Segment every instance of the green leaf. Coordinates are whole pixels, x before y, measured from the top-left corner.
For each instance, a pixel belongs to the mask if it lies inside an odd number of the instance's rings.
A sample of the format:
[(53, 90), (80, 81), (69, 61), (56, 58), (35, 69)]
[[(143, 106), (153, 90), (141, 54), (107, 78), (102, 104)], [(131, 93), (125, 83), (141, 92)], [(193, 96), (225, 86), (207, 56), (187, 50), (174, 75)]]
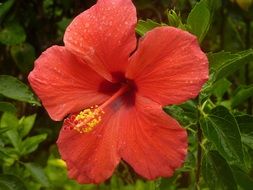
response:
[(136, 32), (140, 35), (142, 36), (146, 34), (145, 33), (153, 29), (153, 28), (161, 26), (162, 25), (150, 19), (145, 20), (147, 21), (141, 20), (139, 20), (136, 27)]
[(1, 118), (0, 127), (0, 134), (5, 133), (5, 132), (17, 127), (18, 125), (18, 120), (15, 115), (14, 115), (10, 112), (7, 112), (3, 113), (3, 114)]
[(209, 76), (209, 80), (203, 85), (201, 91), (199, 95), (199, 101), (201, 104), (205, 102), (211, 95), (213, 91), (213, 88), (214, 78), (213, 74), (210, 74)]
[(8, 11), (9, 11), (13, 4), (14, 4), (15, 0), (8, 0), (4, 3), (0, 3), (0, 21), (4, 16)]
[(165, 112), (172, 116), (172, 117), (176, 119), (182, 124), (185, 126), (195, 122), (197, 117), (196, 105), (191, 100), (179, 105), (166, 106), (163, 108)]
[(15, 106), (12, 104), (8, 102), (0, 102), (0, 111), (5, 112), (9, 112), (16, 113), (16, 111), (17, 111)]
[(9, 98), (17, 100), (34, 104), (39, 105), (41, 105), (40, 104), (28, 87), (28, 86), (23, 83), (16, 78), (11, 76), (5, 75), (0, 75), (0, 94)]
[(231, 85), (232, 83), (225, 78), (223, 78), (219, 80), (213, 84), (212, 88), (212, 92), (214, 95), (215, 96), (220, 99), (222, 99), (223, 95), (224, 95)]
[(21, 137), (22, 138), (29, 134), (29, 133), (33, 126), (36, 118), (36, 114), (31, 115), (26, 117), (24, 117), (20, 120), (19, 127), (19, 133)]
[(6, 112), (2, 115), (1, 119), (0, 128), (9, 127), (16, 129), (18, 125), (18, 119), (16, 115), (12, 113)]
[(252, 49), (248, 49), (250, 50), (247, 50), (235, 53), (226, 52), (222, 51), (217, 53), (210, 53), (208, 56), (210, 67), (211, 73), (215, 74), (214, 75), (214, 77), (213, 81), (216, 81), (222, 78), (224, 78), (226, 77), (237, 70), (243, 67), (246, 63), (253, 58), (253, 51)]
[(240, 116), (236, 116), (236, 119), (240, 129), (242, 141), (243, 143), (252, 149), (253, 149), (253, 116), (249, 115), (238, 115)]
[(13, 165), (15, 161), (19, 160), (19, 155), (17, 151), (13, 148), (9, 147), (1, 147), (0, 145), (0, 158), (3, 159), (4, 166), (5, 166), (9, 167)]
[(33, 163), (25, 163), (25, 165), (26, 169), (30, 172), (34, 179), (38, 181), (40, 183), (45, 187), (48, 187), (49, 185), (49, 181), (45, 173), (41, 167)]
[(33, 137), (28, 137), (22, 142), (21, 147), (22, 149), (21, 154), (24, 155), (28, 154), (34, 151), (38, 148), (39, 143), (40, 143), (46, 139), (47, 135), (48, 134), (39, 134), (41, 135), (31, 136)]
[(204, 157), (202, 163), (202, 173), (205, 181), (211, 190), (215, 190), (219, 189), (224, 190), (237, 190), (237, 186), (232, 171), (230, 167), (224, 158), (216, 151), (209, 151)]
[(9, 156), (9, 154), (8, 154), (6, 149), (0, 146), (0, 159), (8, 158)]
[(178, 184), (177, 180), (177, 176), (173, 175), (173, 177), (169, 178), (161, 178), (160, 181), (159, 188), (156, 187), (155, 190), (157, 189), (158, 190), (176, 190), (180, 188), (177, 188)]
[(205, 136), (206, 136), (208, 140), (212, 142), (216, 147), (217, 149), (224, 158), (231, 163), (236, 164), (240, 166), (244, 166), (244, 160), (240, 133), (238, 125), (234, 117), (229, 111), (228, 109), (222, 106), (218, 106), (211, 110), (211, 112), (207, 115), (201, 117), (200, 121), (201, 127)]
[(18, 152), (20, 150), (20, 146), (21, 140), (17, 132), (18, 121), (17, 116), (11, 113), (6, 112), (2, 115), (0, 129), (6, 129), (6, 134), (8, 137), (11, 143), (15, 148)]
[(12, 127), (1, 127), (0, 130), (0, 134), (2, 134), (12, 129), (10, 128)]
[(222, 5), (222, 1), (218, 0), (206, 0), (206, 2), (209, 8), (209, 10), (211, 14), (211, 18), (213, 21), (213, 17), (215, 16), (215, 11), (219, 9)]
[(70, 23), (72, 20), (72, 19), (64, 17), (63, 17), (61, 21), (57, 22), (57, 26), (58, 30), (57, 29), (58, 35), (62, 37), (64, 35), (66, 28)]
[(211, 20), (211, 17), (208, 5), (205, 0), (201, 0), (201, 1), (197, 3), (191, 11), (187, 19), (187, 24), (190, 28), (190, 32), (194, 34), (198, 37), (199, 43), (200, 41), (201, 43), (209, 29)]
[(245, 102), (245, 100), (246, 100), (252, 96), (253, 96), (253, 85), (249, 85), (247, 86), (242, 86), (238, 87), (238, 89), (236, 91), (234, 96), (232, 97), (231, 102), (231, 107), (234, 108), (241, 104)]
[(180, 120), (180, 123), (184, 124), (186, 121), (185, 122), (186, 118), (184, 114), (184, 110), (178, 106), (174, 105), (172, 106), (166, 106), (164, 107), (164, 111), (170, 115), (174, 118), (178, 120), (179, 122)]
[(156, 187), (156, 183), (155, 185), (154, 181), (149, 181), (145, 182), (141, 180), (137, 180), (135, 184), (135, 187), (130, 189), (141, 190), (154, 190)]
[(184, 24), (182, 22), (180, 15), (179, 15), (173, 10), (167, 10), (167, 15), (168, 21), (170, 26), (176, 27), (181, 29), (186, 30), (186, 28)]
[(0, 174), (0, 186), (1, 190), (27, 190), (23, 182), (17, 177), (13, 175), (6, 175), (2, 174), (1, 176)]
[(21, 139), (16, 129), (11, 129), (10, 131), (9, 129), (6, 133), (12, 144), (19, 153), (20, 151), (20, 149)]
[(243, 190), (252, 190), (253, 185), (253, 181), (250, 176), (246, 174), (243, 170), (239, 169), (239, 168), (234, 167), (232, 168), (233, 172), (233, 173), (235, 177), (235, 179), (237, 183), (240, 187)]
[(22, 43), (24, 44), (16, 45), (11, 47), (11, 55), (14, 61), (18, 67), (23, 73), (27, 73), (28, 72), (33, 68), (33, 64), (35, 59), (35, 50), (33, 46), (27, 43)]
[(11, 22), (11, 23), (6, 24), (4, 28), (0, 30), (0, 43), (7, 45), (12, 45), (19, 44), (25, 41), (26, 37), (26, 36), (25, 32), (23, 28), (20, 24)]

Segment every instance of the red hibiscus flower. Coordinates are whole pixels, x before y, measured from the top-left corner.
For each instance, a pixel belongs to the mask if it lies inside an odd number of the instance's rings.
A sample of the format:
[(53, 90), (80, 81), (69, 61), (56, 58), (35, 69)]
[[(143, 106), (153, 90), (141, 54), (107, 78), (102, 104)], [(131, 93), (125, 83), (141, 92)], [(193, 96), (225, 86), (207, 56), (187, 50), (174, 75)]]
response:
[(120, 161), (122, 159), (132, 166), (137, 173), (148, 179), (153, 179), (161, 176), (166, 177), (171, 176), (176, 169), (182, 165), (187, 152), (187, 133), (178, 122), (163, 112), (162, 105), (177, 104), (197, 96), (203, 84), (208, 79), (208, 62), (206, 57), (199, 47), (196, 37), (184, 31), (171, 27), (159, 27), (149, 32), (139, 40), (138, 49), (135, 35), (136, 17), (136, 10), (131, 0), (98, 0), (97, 4), (76, 17), (68, 27), (64, 36), (64, 46), (54, 46), (49, 48), (36, 60), (34, 69), (29, 75), (29, 82), (53, 120), (61, 120), (67, 116), (65, 120), (57, 142), (60, 153), (67, 164), (69, 177), (76, 179), (80, 183), (99, 183), (109, 178)]

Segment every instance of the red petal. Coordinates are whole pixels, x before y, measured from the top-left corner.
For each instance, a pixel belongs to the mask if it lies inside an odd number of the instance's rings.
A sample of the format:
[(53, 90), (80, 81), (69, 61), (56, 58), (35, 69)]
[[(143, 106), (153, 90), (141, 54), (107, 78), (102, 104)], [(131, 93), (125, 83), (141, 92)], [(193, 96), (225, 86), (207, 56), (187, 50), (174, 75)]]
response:
[(128, 62), (127, 61), (130, 54), (136, 47), (135, 26), (137, 21), (135, 8), (131, 0), (99, 0), (96, 5), (85, 11), (76, 17), (68, 27), (64, 36), (64, 42), (67, 48), (84, 59), (93, 68), (104, 77), (111, 81), (113, 80), (111, 73), (114, 72), (124, 72)]
[(174, 173), (175, 169), (181, 166), (185, 158), (187, 151), (187, 134), (185, 130), (181, 128), (177, 121), (170, 117), (164, 113), (161, 106), (148, 99), (138, 96), (136, 98), (136, 109), (128, 112), (125, 116), (124, 126), (120, 132), (123, 141), (120, 153), (123, 159), (131, 165), (138, 174), (148, 179), (154, 179), (158, 177), (169, 177)]
[(64, 47), (54, 46), (45, 51), (35, 62), (35, 66), (33, 71), (29, 75), (29, 81), (33, 89), (41, 100), (43, 105), (46, 109), (52, 119), (57, 120), (61, 120), (66, 114), (75, 112), (79, 111), (84, 108), (97, 104), (99, 104), (107, 99), (109, 96), (98, 92), (99, 85), (105, 80), (67, 50)]
[(164, 113), (161, 106), (146, 98), (136, 96), (135, 105), (125, 96), (117, 100), (110, 106), (110, 110), (105, 110), (105, 114), (102, 118), (102, 123), (95, 127), (93, 132), (80, 134), (74, 130), (66, 130), (62, 129), (59, 138), (57, 142), (61, 156), (66, 161), (68, 168), (68, 173), (70, 177), (76, 179), (80, 183), (99, 183), (104, 181), (112, 175), (114, 169), (120, 161), (120, 156), (130, 164), (135, 170), (139, 174), (149, 179), (153, 179), (160, 176), (171, 176), (176, 168), (180, 167), (184, 161), (187, 150), (187, 135), (185, 130), (173, 119)]
[(201, 50), (196, 39), (196, 37), (187, 32), (171, 27), (159, 27), (147, 33), (145, 37), (140, 42), (138, 49), (132, 57), (126, 76), (130, 79), (134, 80), (138, 88), (139, 93), (163, 105), (168, 104), (177, 104), (189, 99), (197, 96), (202, 86), (208, 78), (208, 61), (206, 55)]
[(68, 173), (69, 177), (75, 179), (80, 183), (100, 183), (104, 181), (109, 178), (112, 174), (115, 168), (118, 164), (120, 160), (118, 153), (118, 128), (117, 121), (114, 117), (118, 118), (115, 113), (114, 116), (112, 111), (106, 110), (105, 114), (102, 118), (102, 123), (94, 127), (93, 131), (86, 133), (79, 133), (74, 130), (62, 129), (59, 138), (57, 142), (59, 150), (63, 160), (65, 160), (68, 168)]

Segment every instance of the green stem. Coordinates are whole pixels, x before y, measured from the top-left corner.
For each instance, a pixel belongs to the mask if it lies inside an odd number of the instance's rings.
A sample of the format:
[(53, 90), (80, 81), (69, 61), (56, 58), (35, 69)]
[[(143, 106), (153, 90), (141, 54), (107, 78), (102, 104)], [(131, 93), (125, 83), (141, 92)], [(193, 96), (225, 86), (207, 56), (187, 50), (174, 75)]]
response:
[(202, 131), (198, 122), (197, 129), (197, 140), (198, 144), (197, 149), (197, 161), (196, 166), (195, 181), (195, 189), (197, 190), (201, 189), (199, 188), (200, 178), (201, 169), (202, 155), (202, 148), (201, 144), (202, 140)]
[[(200, 186), (201, 167), (202, 157), (202, 130), (200, 124), (200, 117), (203, 111), (202, 108), (203, 110), (202, 106), (201, 106), (199, 101), (198, 101), (199, 103), (199, 108), (197, 114), (198, 112), (197, 119), (197, 135), (196, 133), (197, 137), (197, 159), (196, 164), (195, 181), (195, 190), (199, 190), (200, 189), (199, 184)], [(197, 99), (199, 100), (199, 98)]]

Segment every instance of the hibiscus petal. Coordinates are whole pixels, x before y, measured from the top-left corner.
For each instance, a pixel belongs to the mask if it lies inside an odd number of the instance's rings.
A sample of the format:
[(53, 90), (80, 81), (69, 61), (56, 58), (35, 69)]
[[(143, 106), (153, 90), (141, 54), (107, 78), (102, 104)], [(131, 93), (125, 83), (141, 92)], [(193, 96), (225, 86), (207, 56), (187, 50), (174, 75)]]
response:
[(99, 0), (94, 6), (77, 16), (67, 28), (64, 37), (64, 42), (66, 47), (86, 61), (92, 68), (107, 79), (111, 81), (115, 80), (111, 74), (117, 72), (124, 72), (128, 62), (127, 61), (130, 54), (136, 47), (135, 26), (137, 21), (136, 14), (136, 10), (131, 0)]
[(86, 65), (78, 58), (63, 47), (57, 46), (53, 46), (45, 51), (35, 62), (34, 70), (30, 73), (28, 78), (31, 85), (34, 90), (41, 100), (43, 105), (46, 109), (52, 119), (57, 120), (61, 120), (65, 115), (69, 113), (73, 113), (79, 111), (84, 108), (92, 105), (99, 104), (107, 99), (110, 96), (99, 92), (99, 87), (104, 81), (104, 79)]
[(189, 99), (197, 96), (202, 86), (208, 78), (208, 61), (206, 55), (201, 50), (198, 44), (196, 37), (187, 32), (171, 27), (159, 27), (147, 33), (144, 38), (140, 40), (139, 48), (131, 58), (130, 64), (127, 70), (126, 77), (135, 81), (139, 93), (163, 105), (168, 104), (177, 104)]
[(178, 122), (164, 113), (160, 105), (146, 98), (140, 96), (136, 96), (136, 104), (134, 109), (125, 114), (124, 126), (122, 127), (120, 132), (122, 141), (120, 152), (120, 154), (124, 160), (130, 164), (138, 174), (148, 179), (154, 179), (158, 177), (169, 177), (174, 173), (175, 169), (181, 166), (185, 158), (187, 151), (187, 134), (185, 129), (181, 128)]
[(131, 165), (137, 173), (149, 179), (153, 179), (160, 176), (171, 176), (176, 168), (180, 167), (184, 161), (187, 150), (187, 135), (185, 130), (173, 119), (164, 113), (161, 106), (149, 99), (139, 96), (129, 98), (130, 93), (116, 100), (110, 106), (106, 108), (105, 113), (102, 117), (101, 123), (94, 127), (91, 132), (81, 134), (74, 130), (62, 129), (59, 138), (57, 142), (60, 153), (62, 157), (67, 163), (69, 177), (75, 179), (80, 183), (101, 183), (111, 176), (121, 157)]
[(57, 142), (58, 146), (62, 159), (66, 161), (68, 172), (69, 177), (75, 179), (80, 183), (100, 183), (104, 181), (109, 178), (112, 174), (115, 168), (119, 164), (120, 158), (118, 152), (118, 120), (114, 118), (118, 118), (117, 113), (113, 113), (113, 111), (105, 110), (105, 113), (102, 117), (101, 123), (94, 127), (93, 131), (86, 133), (80, 133), (74, 130), (70, 130), (68, 129), (64, 130), (64, 126), (60, 133), (59, 138)]

